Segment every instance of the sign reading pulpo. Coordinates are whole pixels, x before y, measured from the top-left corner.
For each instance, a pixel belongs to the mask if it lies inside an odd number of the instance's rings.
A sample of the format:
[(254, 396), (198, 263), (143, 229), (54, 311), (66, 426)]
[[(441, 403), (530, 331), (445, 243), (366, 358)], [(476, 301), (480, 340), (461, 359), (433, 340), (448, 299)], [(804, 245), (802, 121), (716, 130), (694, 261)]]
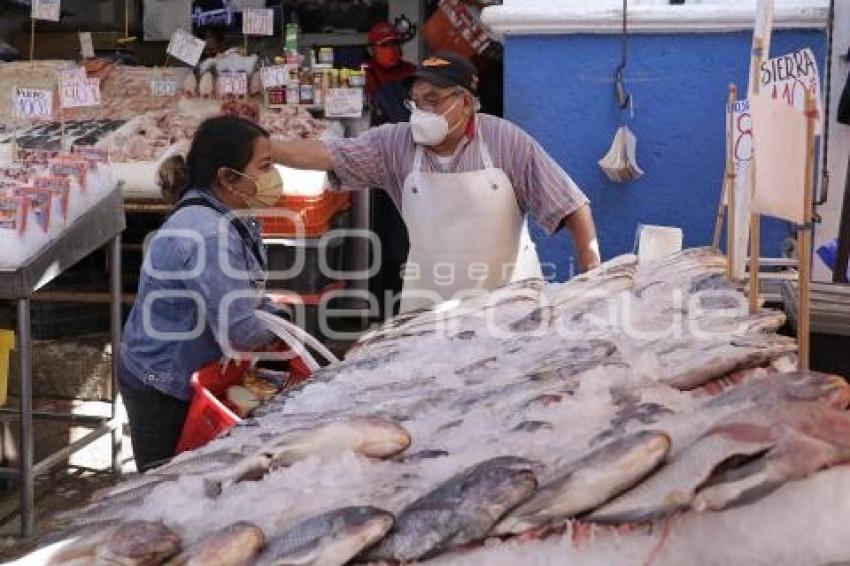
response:
[(53, 95), (52, 91), (46, 90), (40, 90), (18, 87), (15, 91), (15, 114), (17, 118), (24, 119), (39, 119), (48, 120), (52, 119), (53, 111)]
[(100, 78), (87, 78), (68, 81), (64, 81), (59, 83), (60, 106), (63, 108), (74, 108), (81, 107), (96, 106), (101, 104), (100, 83)]
[(194, 67), (198, 64), (205, 45), (204, 41), (188, 33), (179, 27), (174, 32), (169, 43), (167, 50), (168, 54)]

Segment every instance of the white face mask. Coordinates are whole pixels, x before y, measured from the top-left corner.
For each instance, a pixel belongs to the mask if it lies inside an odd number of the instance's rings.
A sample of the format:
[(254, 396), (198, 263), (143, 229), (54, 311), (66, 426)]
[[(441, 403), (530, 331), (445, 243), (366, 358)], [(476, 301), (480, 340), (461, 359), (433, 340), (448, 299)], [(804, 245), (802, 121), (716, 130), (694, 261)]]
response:
[(458, 102), (457, 100), (444, 114), (440, 114), (416, 108), (412, 110), (409, 122), (413, 139), (415, 143), (427, 146), (436, 146), (443, 142), (449, 133), (457, 128), (463, 122), (460, 122), (450, 129), (447, 121), (445, 115), (452, 111)]

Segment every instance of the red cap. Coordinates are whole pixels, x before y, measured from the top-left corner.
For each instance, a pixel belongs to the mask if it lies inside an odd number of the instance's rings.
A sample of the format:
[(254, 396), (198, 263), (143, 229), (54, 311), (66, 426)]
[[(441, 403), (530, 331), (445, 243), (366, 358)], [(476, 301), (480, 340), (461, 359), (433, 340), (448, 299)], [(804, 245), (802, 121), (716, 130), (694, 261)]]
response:
[(400, 41), (400, 34), (395, 26), (387, 22), (378, 22), (368, 31), (368, 43), (371, 45), (377, 45), (389, 41)]

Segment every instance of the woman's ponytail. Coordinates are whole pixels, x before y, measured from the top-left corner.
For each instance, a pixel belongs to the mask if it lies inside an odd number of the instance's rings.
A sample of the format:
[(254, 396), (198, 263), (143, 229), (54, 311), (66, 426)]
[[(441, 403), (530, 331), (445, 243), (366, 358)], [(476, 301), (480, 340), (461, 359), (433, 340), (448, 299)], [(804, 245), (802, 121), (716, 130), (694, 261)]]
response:
[(160, 166), (158, 170), (158, 184), (161, 189), (163, 197), (169, 203), (177, 203), (189, 186), (189, 171), (187, 163), (184, 157), (180, 155), (174, 155), (165, 160)]

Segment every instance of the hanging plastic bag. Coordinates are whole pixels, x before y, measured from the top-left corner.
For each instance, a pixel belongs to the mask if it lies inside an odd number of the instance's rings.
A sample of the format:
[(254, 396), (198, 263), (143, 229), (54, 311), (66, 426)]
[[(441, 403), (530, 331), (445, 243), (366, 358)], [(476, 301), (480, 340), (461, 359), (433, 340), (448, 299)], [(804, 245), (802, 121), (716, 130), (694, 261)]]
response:
[(644, 173), (637, 164), (636, 155), (636, 146), (637, 138), (627, 126), (623, 125), (617, 131), (609, 151), (598, 163), (611, 182), (623, 182), (634, 181), (641, 177)]

